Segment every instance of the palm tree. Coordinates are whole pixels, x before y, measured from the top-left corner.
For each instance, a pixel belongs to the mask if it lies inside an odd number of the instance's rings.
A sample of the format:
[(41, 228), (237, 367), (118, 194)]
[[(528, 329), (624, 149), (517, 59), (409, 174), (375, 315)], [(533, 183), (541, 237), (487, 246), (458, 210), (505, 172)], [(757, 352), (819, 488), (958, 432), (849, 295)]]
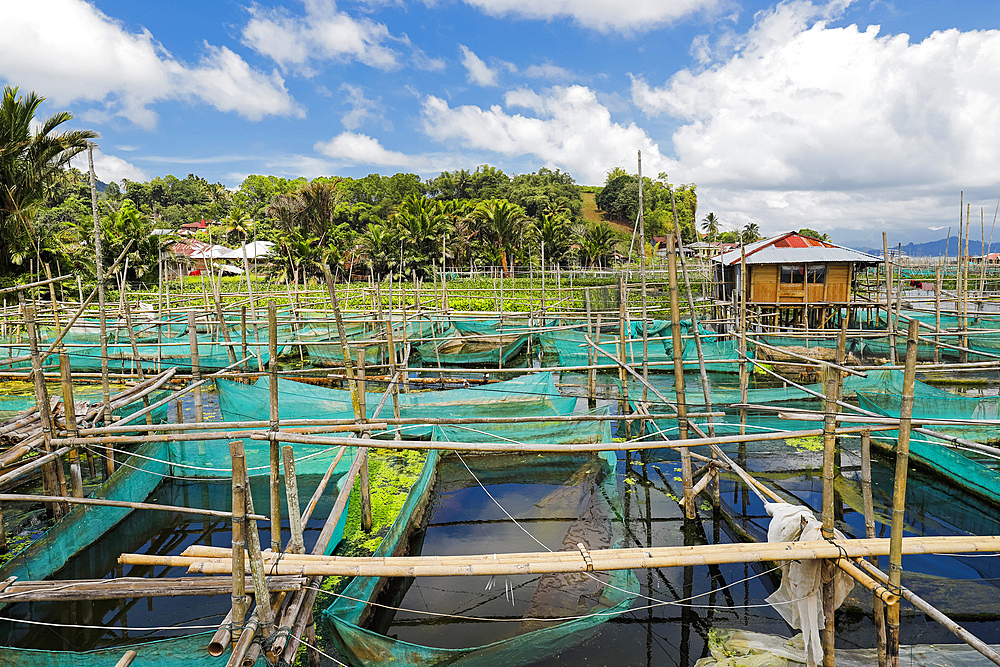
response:
[(589, 267), (603, 266), (610, 257), (615, 244), (614, 232), (606, 223), (602, 222), (588, 228), (580, 240), (581, 252)]
[(702, 228), (706, 233), (708, 242), (714, 242), (720, 231), (720, 222), (718, 218), (713, 212), (709, 212), (703, 219)]
[(33, 130), (34, 116), (39, 106), (46, 99), (32, 92), (20, 96), (17, 87), (6, 86), (0, 99), (0, 265), (11, 263), (13, 249), (29, 246), (41, 247), (37, 232), (32, 226), (35, 211), (44, 200), (45, 193), (71, 158), (86, 149), (88, 140), (98, 137), (96, 132), (82, 130), (55, 133), (59, 127), (74, 117), (68, 112), (60, 112), (44, 120)]
[(415, 269), (422, 269), (440, 254), (441, 248), (441, 241), (450, 231), (448, 216), (444, 212), (439, 202), (417, 195), (410, 195), (400, 203), (390, 220), (397, 239), (404, 240), (403, 265), (400, 269), (405, 273)]
[(573, 236), (570, 223), (564, 216), (545, 214), (541, 221), (535, 221), (535, 233), (539, 241), (544, 244), (545, 260), (552, 262), (561, 262), (569, 252), (573, 244)]
[(744, 244), (751, 243), (758, 240), (760, 237), (759, 227), (756, 223), (750, 222), (742, 229), (741, 239)]
[(234, 206), (222, 221), (224, 225), (224, 232), (229, 243), (241, 242), (245, 244), (254, 223), (250, 216), (240, 206)]
[(479, 223), (479, 230), (481, 237), (489, 241), (494, 248), (499, 251), (502, 267), (505, 274), (509, 275), (508, 258), (513, 250), (513, 244), (520, 239), (529, 220), (521, 207), (511, 203), (504, 199), (487, 201), (480, 203), (472, 214)]

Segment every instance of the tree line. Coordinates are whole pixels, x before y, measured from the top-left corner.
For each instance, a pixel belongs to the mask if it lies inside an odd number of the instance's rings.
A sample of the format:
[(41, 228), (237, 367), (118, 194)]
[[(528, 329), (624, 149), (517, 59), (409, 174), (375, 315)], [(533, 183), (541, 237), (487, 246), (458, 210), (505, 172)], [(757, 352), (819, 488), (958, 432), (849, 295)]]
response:
[[(442, 266), (461, 268), (499, 266), (505, 271), (541, 262), (606, 267), (629, 236), (603, 221), (587, 221), (583, 214), (583, 191), (592, 192), (604, 220), (633, 222), (638, 209), (638, 178), (619, 167), (611, 168), (601, 188), (582, 188), (567, 172), (543, 167), (531, 173), (509, 175), (494, 166), (482, 165), (473, 170), (457, 169), (426, 180), (413, 173), (351, 177), (286, 178), (272, 175), (250, 175), (234, 190), (191, 173), (184, 178), (167, 175), (144, 182), (124, 180), (107, 184), (99, 194), (98, 211), (105, 261), (110, 263), (130, 241), (128, 280), (155, 280), (159, 250), (183, 224), (203, 220), (219, 222), (195, 237), (231, 246), (265, 240), (276, 244), (269, 258), (271, 271), (300, 279), (320, 272), (323, 264), (340, 273), (425, 275)], [(69, 164), (98, 134), (87, 131), (59, 132), (72, 117), (67, 111), (31, 125), (43, 97), (7, 86), (0, 101), (0, 275), (14, 276), (45, 263), (89, 276), (94, 274), (93, 223), (89, 177)], [(686, 241), (696, 240), (697, 199), (695, 185), (671, 186), (662, 173), (657, 180), (643, 179), (643, 206), (648, 237), (671, 232), (678, 226)]]

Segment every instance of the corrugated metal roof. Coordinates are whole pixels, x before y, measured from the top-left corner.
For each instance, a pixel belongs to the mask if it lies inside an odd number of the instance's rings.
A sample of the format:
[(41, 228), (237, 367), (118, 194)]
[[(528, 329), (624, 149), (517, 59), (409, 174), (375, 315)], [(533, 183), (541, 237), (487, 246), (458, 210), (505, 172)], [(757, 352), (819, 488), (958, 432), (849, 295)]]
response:
[[(877, 263), (881, 261), (875, 256), (831, 243), (808, 237), (793, 232), (789, 232), (778, 236), (748, 244), (744, 248), (747, 264), (767, 264), (813, 262), (836, 262)], [(741, 253), (738, 248), (713, 258), (726, 266), (740, 263)]]

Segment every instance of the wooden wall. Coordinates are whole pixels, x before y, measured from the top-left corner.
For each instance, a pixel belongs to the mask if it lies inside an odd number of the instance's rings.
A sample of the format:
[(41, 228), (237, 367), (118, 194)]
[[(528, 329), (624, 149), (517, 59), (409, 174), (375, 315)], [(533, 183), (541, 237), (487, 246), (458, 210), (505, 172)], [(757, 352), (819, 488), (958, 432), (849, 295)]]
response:
[(850, 263), (829, 263), (827, 267), (825, 283), (808, 283), (808, 296), (806, 292), (806, 283), (781, 283), (779, 265), (773, 264), (749, 266), (750, 280), (749, 302), (767, 304), (780, 303), (795, 304), (818, 303), (845, 303), (850, 301), (850, 288), (852, 268)]

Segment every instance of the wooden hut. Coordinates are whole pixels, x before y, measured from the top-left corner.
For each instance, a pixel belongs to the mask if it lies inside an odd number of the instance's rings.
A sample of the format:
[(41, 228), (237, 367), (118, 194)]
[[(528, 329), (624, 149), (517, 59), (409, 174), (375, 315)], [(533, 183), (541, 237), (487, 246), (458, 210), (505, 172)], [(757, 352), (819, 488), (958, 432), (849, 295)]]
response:
[(771, 238), (746, 245), (743, 251), (748, 279), (742, 280), (741, 252), (738, 248), (714, 257), (714, 297), (721, 302), (738, 303), (741, 289), (745, 289), (746, 303), (760, 315), (762, 323), (774, 325), (805, 324), (810, 327), (824, 328), (830, 325), (852, 301), (853, 286), (858, 270), (880, 263), (880, 259), (872, 255), (793, 232), (788, 232)]

